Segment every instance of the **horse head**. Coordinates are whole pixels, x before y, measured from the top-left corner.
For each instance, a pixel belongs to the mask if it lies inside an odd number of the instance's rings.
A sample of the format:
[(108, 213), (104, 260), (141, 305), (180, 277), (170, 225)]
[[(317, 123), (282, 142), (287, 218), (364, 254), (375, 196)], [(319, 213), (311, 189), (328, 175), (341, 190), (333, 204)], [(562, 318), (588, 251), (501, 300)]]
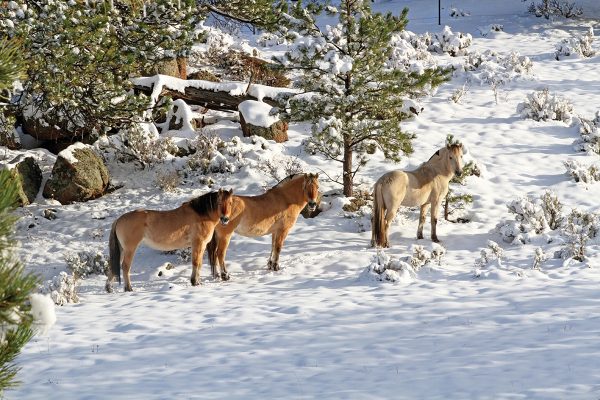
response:
[(319, 191), (318, 173), (316, 174), (309, 173), (304, 175), (303, 192), (304, 190), (305, 199), (307, 202), (309, 211), (312, 212), (316, 210)]
[(218, 194), (218, 208), (220, 215), (220, 221), (222, 225), (227, 225), (230, 219), (231, 214), (232, 210), (233, 198), (232, 189), (228, 190), (219, 189)]
[(453, 144), (447, 146), (448, 161), (450, 165), (452, 170), (456, 176), (461, 176), (463, 169), (463, 146), (460, 142), (459, 144)]

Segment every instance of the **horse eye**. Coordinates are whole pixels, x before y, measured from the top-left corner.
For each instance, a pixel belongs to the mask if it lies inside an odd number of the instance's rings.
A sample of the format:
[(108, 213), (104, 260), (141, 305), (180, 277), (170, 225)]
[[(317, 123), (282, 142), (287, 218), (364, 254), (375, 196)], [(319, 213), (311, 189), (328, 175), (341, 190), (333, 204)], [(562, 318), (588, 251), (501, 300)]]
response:
[(453, 159), (453, 157), (451, 156), (448, 158)]

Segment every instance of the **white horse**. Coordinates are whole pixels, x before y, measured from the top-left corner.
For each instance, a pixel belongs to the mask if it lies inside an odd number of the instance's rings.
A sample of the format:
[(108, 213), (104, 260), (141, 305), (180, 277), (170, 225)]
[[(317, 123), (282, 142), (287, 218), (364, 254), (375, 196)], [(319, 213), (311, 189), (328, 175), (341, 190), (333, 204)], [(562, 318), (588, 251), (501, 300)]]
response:
[(380, 177), (375, 184), (373, 196), (374, 198), (373, 209), (371, 246), (389, 247), (388, 234), (388, 229), (400, 206), (420, 206), (420, 215), (417, 236), (418, 240), (423, 238), (423, 228), (427, 211), (431, 205), (431, 239), (435, 242), (439, 242), (436, 231), (439, 209), (442, 199), (447, 195), (449, 182), (455, 174), (459, 177), (462, 173), (463, 163), (463, 149), (462, 144), (453, 144), (438, 150), (429, 160), (413, 171), (404, 171), (398, 170), (389, 172)]

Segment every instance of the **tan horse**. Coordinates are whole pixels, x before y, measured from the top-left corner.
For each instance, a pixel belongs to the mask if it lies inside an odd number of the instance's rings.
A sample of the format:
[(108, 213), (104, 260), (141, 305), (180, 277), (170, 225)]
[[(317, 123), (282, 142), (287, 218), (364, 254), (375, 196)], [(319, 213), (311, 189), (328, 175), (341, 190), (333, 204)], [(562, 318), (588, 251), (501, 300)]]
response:
[(439, 209), (442, 199), (447, 195), (449, 182), (456, 173), (459, 177), (462, 173), (463, 163), (463, 148), (461, 144), (454, 144), (438, 150), (429, 160), (413, 171), (402, 171), (398, 170), (389, 172), (380, 177), (375, 184), (374, 191), (371, 246), (389, 247), (388, 234), (388, 229), (400, 206), (420, 206), (420, 215), (417, 236), (418, 240), (423, 238), (423, 227), (428, 209), (431, 205), (431, 237), (434, 242), (439, 242), (436, 231)]
[(267, 266), (269, 270), (279, 271), (279, 256), (286, 236), (295, 223), (301, 211), (307, 204), (311, 212), (316, 209), (319, 186), (318, 174), (295, 174), (286, 178), (263, 194), (256, 196), (233, 196), (233, 207), (230, 224), (216, 227), (212, 239), (207, 247), (208, 255), (214, 277), (219, 278), (219, 272), (217, 266), (217, 261), (221, 268), (220, 277), (224, 280), (228, 280), (229, 276), (225, 263), (225, 255), (232, 235), (234, 231), (242, 236), (255, 237), (272, 234), (272, 247)]
[(192, 267), (191, 283), (195, 286), (200, 284), (200, 269), (205, 248), (211, 238), (216, 225), (220, 222), (224, 227), (229, 222), (232, 209), (233, 196), (231, 191), (226, 191), (221, 189), (217, 192), (210, 192), (183, 204), (178, 208), (166, 211), (140, 210), (129, 212), (119, 217), (113, 224), (109, 239), (110, 267), (106, 284), (106, 290), (112, 293), (112, 282), (116, 276), (121, 283), (121, 264), (125, 281), (125, 291), (132, 291), (130, 279), (130, 270), (135, 251), (141, 242), (155, 249), (165, 251), (192, 247)]

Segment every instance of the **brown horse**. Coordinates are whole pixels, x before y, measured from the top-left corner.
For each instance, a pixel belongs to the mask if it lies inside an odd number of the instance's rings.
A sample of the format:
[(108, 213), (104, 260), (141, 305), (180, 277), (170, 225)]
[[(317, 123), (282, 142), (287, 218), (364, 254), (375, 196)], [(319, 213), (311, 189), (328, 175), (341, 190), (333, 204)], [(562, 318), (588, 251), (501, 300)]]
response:
[(442, 199), (447, 195), (449, 182), (455, 174), (459, 177), (462, 173), (463, 164), (462, 160), (463, 154), (462, 144), (453, 144), (439, 150), (426, 162), (413, 171), (402, 171), (398, 170), (389, 172), (380, 177), (375, 184), (374, 191), (371, 246), (389, 247), (388, 234), (388, 229), (400, 206), (420, 206), (420, 215), (417, 236), (418, 240), (423, 238), (423, 228), (427, 211), (431, 205), (431, 237), (434, 242), (439, 242), (436, 231), (439, 209)]
[(267, 266), (269, 270), (279, 271), (279, 256), (286, 236), (295, 223), (301, 211), (307, 204), (311, 212), (316, 209), (319, 186), (318, 174), (306, 174), (302, 173), (289, 176), (263, 194), (256, 196), (233, 196), (233, 208), (230, 223), (226, 226), (221, 225), (215, 228), (212, 239), (207, 247), (208, 255), (214, 277), (219, 278), (219, 272), (217, 266), (217, 261), (221, 268), (220, 275), (221, 279), (228, 280), (229, 278), (224, 259), (233, 231), (243, 236), (252, 237), (262, 236), (272, 234), (272, 247)]
[(119, 217), (113, 224), (109, 239), (110, 267), (106, 284), (106, 290), (112, 293), (112, 282), (116, 276), (121, 283), (121, 264), (125, 281), (125, 291), (132, 291), (130, 279), (130, 270), (135, 251), (141, 242), (152, 248), (164, 251), (192, 247), (192, 267), (191, 283), (195, 286), (200, 284), (200, 269), (205, 248), (211, 238), (216, 225), (220, 222), (224, 227), (229, 222), (232, 209), (232, 203), (233, 199), (232, 190), (226, 191), (221, 189), (217, 192), (210, 192), (183, 204), (178, 208), (166, 211), (144, 210), (137, 210), (129, 212)]

